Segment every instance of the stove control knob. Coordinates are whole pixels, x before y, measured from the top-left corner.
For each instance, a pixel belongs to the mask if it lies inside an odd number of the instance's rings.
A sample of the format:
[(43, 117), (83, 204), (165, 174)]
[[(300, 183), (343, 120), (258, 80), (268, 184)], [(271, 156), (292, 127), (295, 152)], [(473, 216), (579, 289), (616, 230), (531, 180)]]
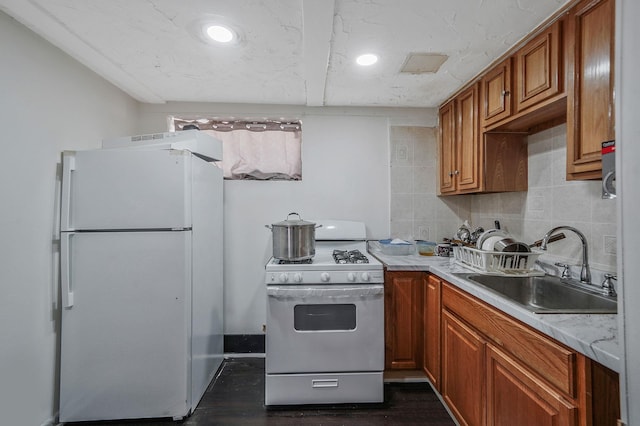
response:
[(367, 272), (363, 272), (361, 275), (361, 279), (366, 282), (368, 282), (370, 279), (370, 274)]
[(356, 274), (352, 272), (351, 272), (347, 274), (347, 280), (350, 282), (355, 282), (356, 280)]
[(302, 281), (303, 278), (301, 273), (295, 273), (293, 277), (293, 280), (297, 283), (303, 282)]
[(286, 283), (288, 281), (288, 277), (286, 273), (281, 273), (279, 276), (279, 281), (283, 283)]
[(322, 282), (328, 282), (330, 280), (330, 276), (329, 273), (325, 272), (323, 272), (322, 274), (321, 272), (320, 278)]

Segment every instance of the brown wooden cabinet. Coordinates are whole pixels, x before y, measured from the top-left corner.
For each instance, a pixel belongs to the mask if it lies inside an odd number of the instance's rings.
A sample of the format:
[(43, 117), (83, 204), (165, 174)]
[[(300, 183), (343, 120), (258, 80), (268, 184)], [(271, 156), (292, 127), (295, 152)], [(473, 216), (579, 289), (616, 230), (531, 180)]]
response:
[(590, 425), (615, 425), (619, 414), (618, 378), (617, 374), (470, 295), (445, 281), (441, 281), (442, 326), (441, 371), (441, 395), (461, 425), (536, 425), (546, 424), (559, 426)]
[(485, 414), (485, 379), (484, 375), (485, 363), (485, 342), (479, 333), (451, 314), (448, 310), (443, 310), (442, 318), (442, 397), (461, 425), (483, 425)]
[(571, 48), (568, 74), (572, 77), (568, 89), (567, 132), (567, 179), (601, 179), (601, 142), (615, 139), (614, 128), (614, 45), (615, 23), (615, 0), (583, 0), (574, 7), (569, 15), (567, 36), (568, 44)]
[(479, 131), (478, 118), (478, 89), (474, 84), (440, 109), (440, 145), (439, 149), (440, 179), (440, 194), (452, 194), (466, 192), (472, 192), (480, 187), (480, 175), (481, 145), (478, 138)]
[(556, 95), (563, 93), (564, 83), (564, 67), (562, 57), (562, 21), (558, 20), (552, 24), (541, 33), (528, 42), (514, 54), (515, 68), (515, 111), (520, 112), (549, 99)]
[(456, 127), (455, 101), (451, 100), (440, 108), (439, 113), (439, 180), (440, 192), (443, 194), (455, 193), (457, 189), (457, 178), (454, 172), (456, 169), (456, 135), (455, 131)]
[(493, 68), (481, 78), (480, 85), (481, 107), (481, 117), (482, 127), (485, 128), (494, 123), (509, 117), (512, 113), (512, 101), (511, 56)]
[(426, 284), (427, 273), (423, 272), (385, 271), (385, 369), (422, 369), (422, 339), (423, 329), (422, 325), (423, 315), (422, 311), (423, 291)]
[(467, 192), (480, 189), (480, 162), (482, 158), (482, 146), (479, 139), (478, 104), (478, 89), (477, 85), (473, 85), (455, 98), (457, 115), (456, 132), (456, 168), (453, 172), (457, 180), (457, 187), (459, 192)]
[(441, 281), (436, 275), (428, 275), (423, 295), (424, 296), (423, 305), (423, 370), (436, 390), (440, 390), (441, 352)]
[(480, 139), (478, 116), (479, 101), (478, 96), (478, 84), (474, 84), (443, 106), (440, 110), (439, 173), (440, 195), (447, 195), (486, 192), (522, 191), (527, 189), (528, 183), (527, 165), (528, 161), (526, 139), (524, 135), (516, 133), (484, 133)]
[(563, 425), (572, 426), (576, 425), (578, 408), (574, 402), (568, 400), (543, 381), (535, 374), (525, 368), (509, 355), (489, 343), (486, 348), (487, 365), (486, 396), (486, 424), (491, 426), (504, 425), (534, 426), (543, 425)]

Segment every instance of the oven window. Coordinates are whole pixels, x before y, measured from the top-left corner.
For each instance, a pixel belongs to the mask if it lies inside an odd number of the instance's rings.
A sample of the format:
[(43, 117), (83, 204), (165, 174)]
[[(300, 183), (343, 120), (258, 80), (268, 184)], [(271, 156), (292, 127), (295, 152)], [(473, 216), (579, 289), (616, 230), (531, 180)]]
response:
[(294, 306), (294, 329), (297, 331), (343, 331), (354, 330), (356, 326), (356, 306), (353, 304), (305, 304)]

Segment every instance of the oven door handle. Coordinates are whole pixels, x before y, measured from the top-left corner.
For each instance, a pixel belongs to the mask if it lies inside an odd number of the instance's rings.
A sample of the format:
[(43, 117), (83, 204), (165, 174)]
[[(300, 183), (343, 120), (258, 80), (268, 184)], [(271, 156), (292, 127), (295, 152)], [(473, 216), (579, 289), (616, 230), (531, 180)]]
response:
[(315, 388), (337, 388), (339, 385), (339, 381), (336, 377), (332, 379), (312, 379), (312, 387)]
[(384, 294), (384, 285), (378, 285), (356, 286), (342, 286), (338, 285), (324, 286), (267, 286), (267, 296), (277, 298), (310, 297), (314, 296), (339, 298), (372, 297), (378, 296)]

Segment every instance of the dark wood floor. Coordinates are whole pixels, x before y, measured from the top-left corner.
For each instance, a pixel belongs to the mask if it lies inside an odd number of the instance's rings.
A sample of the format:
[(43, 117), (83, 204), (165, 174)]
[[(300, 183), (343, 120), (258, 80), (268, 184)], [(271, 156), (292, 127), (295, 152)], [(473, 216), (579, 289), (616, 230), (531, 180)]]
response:
[(118, 422), (85, 422), (76, 424), (84, 426), (91, 425), (110, 426), (114, 425), (139, 426), (161, 426), (176, 425), (194, 426), (217, 425), (245, 425), (249, 426), (276, 425), (294, 426), (305, 425), (331, 426), (344, 425), (362, 426), (389, 425), (419, 425), (446, 426), (455, 425), (439, 400), (427, 383), (385, 383), (385, 402), (381, 404), (348, 404), (329, 406), (295, 406), (272, 408), (264, 408), (264, 358), (236, 358), (226, 360), (218, 377), (210, 386), (194, 413), (182, 422), (174, 422), (168, 419)]

